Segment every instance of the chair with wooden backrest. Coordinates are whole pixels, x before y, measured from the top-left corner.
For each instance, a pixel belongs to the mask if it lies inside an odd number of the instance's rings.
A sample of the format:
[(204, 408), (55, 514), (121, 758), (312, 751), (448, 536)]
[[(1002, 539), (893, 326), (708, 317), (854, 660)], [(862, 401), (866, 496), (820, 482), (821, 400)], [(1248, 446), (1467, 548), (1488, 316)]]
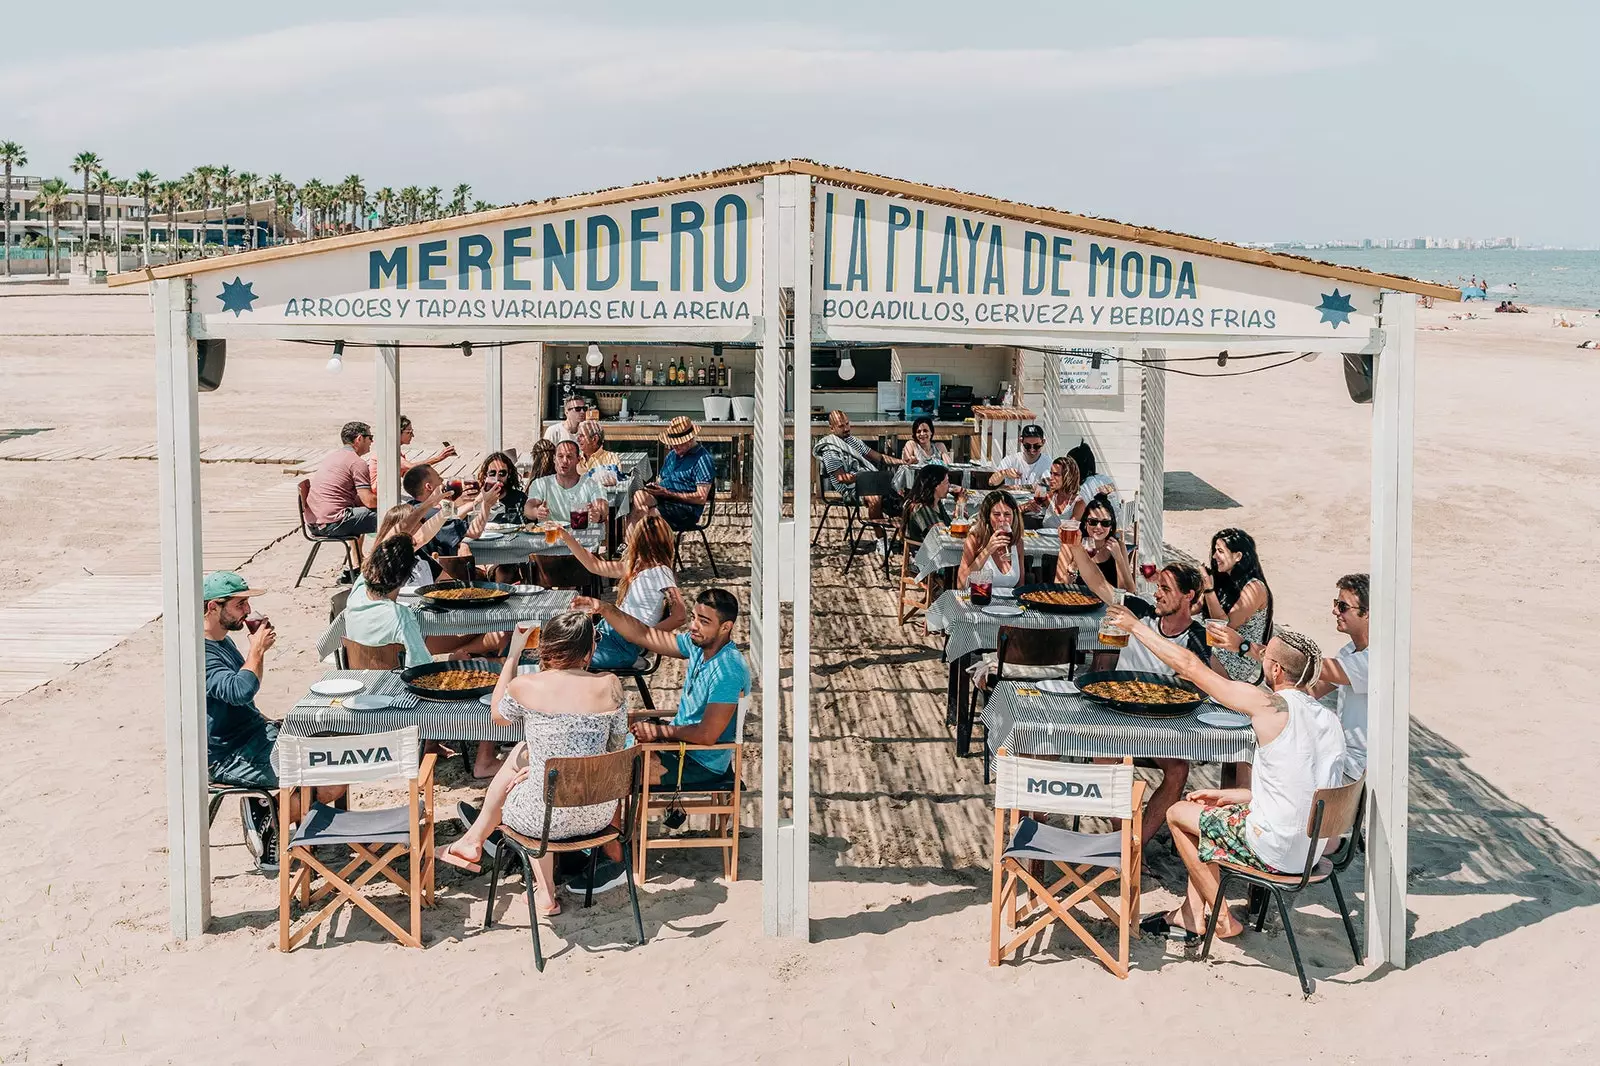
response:
[[(403, 945), (421, 948), (421, 907), (434, 904), (434, 754), (419, 757), (419, 730), (412, 726), (399, 730), (355, 736), (300, 737), (280, 733), (275, 750), (279, 780), (280, 867), (279, 948), (286, 953), (308, 937), (348, 902), (363, 910)], [(315, 787), (401, 781), (408, 783), (406, 805), (375, 810), (343, 810), (310, 801)], [(403, 928), (362, 894), (361, 888), (379, 875), (399, 887), (409, 900), (409, 928)], [(314, 847), (348, 845), (354, 856), (336, 871), (315, 857)], [(297, 901), (302, 912), (331, 895), (335, 897), (294, 929), (291, 906)], [(302, 822), (290, 824), (291, 792), (300, 790)], [(401, 875), (392, 864), (409, 856), (409, 877)]]
[(979, 713), (981, 700), (1000, 680), (1039, 680), (1072, 677), (1076, 671), (1078, 629), (1073, 626), (1043, 629), (1014, 626), (1001, 626), (998, 632), (996, 652), (980, 659), (980, 663), (994, 665), (992, 670), (979, 669), (973, 676), (972, 697), (965, 702), (965, 713), (957, 716), (956, 755), (965, 757), (970, 747), (971, 731)]
[[(1056, 921), (1066, 926), (1114, 975), (1126, 979), (1129, 969), (1129, 941), (1139, 924), (1143, 782), (1136, 780), (1131, 759), (1112, 765), (1059, 762), (1014, 756), (1001, 749), (996, 757), (996, 805), (993, 838), (995, 860), (992, 879), (990, 966), (997, 965)], [(1076, 832), (1034, 820), (1038, 812), (1077, 817), (1088, 816), (1122, 820), (1120, 830), (1103, 833)], [(1090, 904), (1117, 926), (1117, 949), (1114, 956), (1071, 912), (1080, 903)], [(1114, 879), (1119, 885), (1115, 907), (1101, 895), (1101, 889)], [(1053, 864), (1060, 877), (1032, 872)], [(1020, 932), (1002, 943), (1002, 925)]]
[(347, 569), (358, 569), (361, 564), (361, 537), (331, 537), (313, 533), (307, 520), (307, 511), (310, 483), (309, 478), (301, 478), (297, 484), (297, 521), (299, 530), (303, 538), (311, 543), (311, 548), (294, 586), (298, 588), (309, 572), (322, 543), (335, 542), (344, 544)]
[(341, 639), (341, 650), (344, 662), (343, 669), (358, 670), (392, 670), (400, 667), (404, 659), (405, 647), (404, 643), (394, 643), (381, 646), (372, 646), (364, 645), (345, 637)]
[[(693, 752), (727, 751), (731, 753), (729, 769), (724, 778), (708, 788), (681, 788), (664, 777), (659, 784), (652, 785), (646, 773), (639, 816), (638, 876), (641, 881), (647, 878), (647, 859), (649, 850), (680, 848), (720, 848), (723, 852), (724, 877), (731, 882), (738, 880), (738, 867), (742, 782), (742, 746), (745, 722), (751, 702), (750, 693), (740, 697), (737, 709), (733, 742), (705, 745), (681, 744), (677, 742), (648, 743), (636, 746), (647, 752), (671, 752), (684, 761)], [(650, 837), (648, 830), (651, 813), (663, 813), (672, 809), (682, 810), (686, 815), (706, 815), (711, 821), (709, 836)]]
[(437, 555), (433, 557), (440, 570), (440, 579), (464, 582), (476, 581), (476, 574), (473, 555), (467, 555)]
[[(486, 931), (493, 923), (495, 897), (501, 872), (515, 858), (522, 866), (537, 970), (542, 972), (544, 964), (535, 896), (536, 882), (532, 866), (546, 854), (590, 850), (589, 890), (585, 895), (584, 908), (591, 906), (594, 874), (603, 845), (615, 841), (621, 846), (639, 944), (645, 943), (637, 895), (631, 849), (633, 825), (641, 791), (643, 751), (638, 745), (599, 755), (548, 759), (544, 767), (545, 822), (539, 838), (528, 837), (502, 823), (498, 830), (504, 844), (492, 866), (484, 926)], [(564, 840), (550, 840), (551, 813), (558, 808), (584, 807), (604, 803), (620, 804), (618, 815), (603, 831), (587, 837)]]
[(898, 587), (898, 601), (897, 614), (899, 623), (904, 626), (918, 610), (926, 611), (931, 601), (931, 577), (925, 582), (917, 578), (911, 568), (914, 555), (921, 546), (920, 542), (912, 543), (902, 532), (902, 546)]
[[(1221, 906), (1225, 906), (1229, 885), (1235, 881), (1269, 892), (1277, 904), (1287, 940), (1304, 994), (1311, 995), (1312, 985), (1306, 974), (1293, 931), (1287, 898), (1324, 881), (1330, 882), (1356, 963), (1362, 964), (1363, 954), (1337, 874), (1349, 866), (1359, 845), (1366, 797), (1365, 778), (1336, 787), (1316, 790), (1306, 831), (1309, 839), (1320, 844), (1342, 841), (1331, 856), (1318, 857), (1318, 846), (1310, 849), (1304, 869), (1300, 873), (1273, 874), (1224, 861), (1219, 862), (1220, 880), (1217, 899), (1208, 920), (1200, 958), (1207, 959)], [(1266, 909), (1263, 905), (1257, 923), (1258, 931), (1265, 922)]]

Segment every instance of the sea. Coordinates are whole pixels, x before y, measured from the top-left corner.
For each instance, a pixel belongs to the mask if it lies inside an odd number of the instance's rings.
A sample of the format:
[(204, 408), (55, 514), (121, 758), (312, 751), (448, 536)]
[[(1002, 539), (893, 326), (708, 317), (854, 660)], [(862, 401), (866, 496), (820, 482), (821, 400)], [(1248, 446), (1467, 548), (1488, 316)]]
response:
[(1527, 305), (1595, 310), (1600, 308), (1600, 250), (1577, 251), (1505, 249), (1483, 250), (1418, 250), (1324, 248), (1295, 253), (1326, 261), (1456, 286), (1472, 275), (1488, 282), (1490, 299), (1496, 302), (1508, 298)]

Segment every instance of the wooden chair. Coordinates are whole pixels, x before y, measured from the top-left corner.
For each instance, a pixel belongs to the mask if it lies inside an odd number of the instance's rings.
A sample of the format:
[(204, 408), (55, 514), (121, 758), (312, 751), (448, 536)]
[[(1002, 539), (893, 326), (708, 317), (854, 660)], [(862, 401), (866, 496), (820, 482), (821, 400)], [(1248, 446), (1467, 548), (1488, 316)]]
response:
[(309, 478), (301, 478), (297, 484), (297, 522), (300, 533), (304, 539), (311, 543), (311, 548), (294, 586), (297, 589), (307, 575), (322, 544), (332, 542), (344, 544), (347, 569), (359, 569), (362, 559), (360, 537), (331, 537), (313, 533), (307, 520), (307, 512), (310, 483)]
[(900, 555), (900, 571), (898, 583), (898, 602), (897, 615), (900, 625), (905, 625), (918, 610), (925, 611), (932, 601), (931, 576), (927, 583), (917, 578), (911, 567), (913, 558), (921, 546), (920, 542), (912, 542), (902, 535), (902, 549)]
[(464, 582), (476, 581), (476, 572), (473, 555), (437, 555), (433, 558), (440, 568), (440, 579)]
[[(637, 813), (642, 779), (643, 749), (637, 746), (593, 756), (548, 759), (545, 764), (545, 821), (539, 838), (528, 837), (503, 824), (498, 828), (503, 844), (492, 866), (484, 929), (492, 927), (495, 897), (501, 872), (514, 858), (520, 862), (525, 883), (536, 968), (542, 973), (544, 964), (535, 896), (536, 882), (532, 865), (546, 854), (590, 850), (589, 883), (592, 890), (585, 894), (584, 908), (592, 905), (593, 877), (602, 846), (615, 840), (621, 846), (639, 945), (645, 941), (638, 901), (631, 848), (632, 828)], [(601, 832), (583, 838), (556, 840), (549, 838), (553, 810), (580, 807), (604, 803), (619, 803), (618, 817)]]
[(358, 670), (392, 670), (400, 667), (404, 659), (405, 647), (404, 643), (394, 643), (381, 646), (370, 646), (358, 643), (346, 637), (341, 639), (341, 653), (345, 669)]
[[(695, 745), (666, 742), (635, 745), (646, 752), (670, 752), (686, 760), (691, 752), (728, 751), (732, 755), (726, 777), (707, 789), (678, 788), (675, 781), (664, 779), (657, 785), (652, 786), (646, 773), (639, 813), (638, 880), (646, 880), (648, 851), (676, 848), (720, 848), (723, 852), (724, 877), (731, 882), (738, 880), (738, 865), (742, 784), (742, 744), (745, 723), (751, 700), (747, 693), (738, 703), (733, 742), (723, 744)], [(681, 810), (687, 815), (703, 815), (710, 819), (710, 836), (650, 837), (648, 830), (651, 814), (664, 814), (671, 809)]]
[(714, 517), (716, 502), (716, 484), (714, 478), (709, 488), (707, 501), (696, 524), (686, 529), (674, 530), (674, 550), (673, 567), (674, 571), (680, 570), (680, 554), (682, 540), (686, 534), (695, 533), (701, 538), (714, 579), (720, 577), (707, 533)]
[[(1113, 766), (1040, 760), (1014, 756), (1001, 749), (996, 757), (996, 805), (993, 840), (995, 858), (992, 879), (990, 966), (995, 966), (1057, 921), (1064, 925), (1113, 973), (1124, 980), (1129, 973), (1129, 944), (1138, 927), (1142, 865), (1141, 835), (1144, 783), (1136, 779), (1131, 758)], [(1120, 830), (1090, 834), (1056, 827), (1035, 819), (1040, 812), (1076, 817), (1085, 816), (1120, 819)], [(1073, 914), (1074, 907), (1087, 902), (1113, 923), (1118, 933), (1115, 956)], [(1119, 895), (1114, 906), (1102, 896), (1101, 890), (1115, 879)], [(1002, 925), (1018, 932), (1008, 941), (1002, 942)]]
[[(280, 854), (279, 948), (286, 953), (308, 937), (347, 903), (360, 908), (404, 946), (421, 948), (421, 908), (434, 902), (434, 823), (433, 796), (435, 755), (419, 756), (418, 728), (413, 725), (397, 731), (342, 737), (304, 737), (282, 734), (278, 737)], [(310, 801), (314, 787), (397, 781), (407, 782), (407, 801), (404, 806), (373, 810), (343, 810)], [(399, 887), (409, 901), (409, 928), (402, 927), (362, 894), (362, 887), (379, 876)], [(315, 856), (315, 847), (348, 845), (353, 857), (336, 871)], [(294, 929), (292, 911), (296, 902), (302, 912), (331, 895), (332, 899)], [(301, 794), (302, 821), (296, 826), (290, 820), (291, 792), (297, 788)], [(409, 858), (409, 876), (402, 876), (393, 865), (400, 858)]]
[[(992, 658), (984, 656), (980, 662), (994, 662), (993, 670), (973, 675), (971, 697), (960, 706), (965, 709), (958, 714), (956, 726), (956, 754), (963, 757), (969, 753), (972, 729), (977, 719), (982, 700), (1000, 680), (1038, 680), (1073, 676), (1077, 657), (1078, 628), (1069, 626), (1059, 628), (1041, 629), (1013, 626), (1001, 626), (998, 633), (996, 650)], [(985, 763), (986, 784), (988, 758)]]
[[(1228, 888), (1235, 881), (1269, 893), (1278, 906), (1286, 937), (1304, 994), (1310, 996), (1313, 987), (1306, 974), (1293, 931), (1288, 899), (1314, 884), (1330, 882), (1357, 966), (1363, 962), (1363, 954), (1337, 874), (1344, 871), (1352, 861), (1360, 842), (1366, 793), (1364, 778), (1338, 787), (1316, 790), (1306, 832), (1311, 841), (1321, 843), (1343, 840), (1333, 855), (1317, 858), (1318, 847), (1309, 851), (1304, 869), (1299, 874), (1273, 874), (1225, 861), (1219, 861), (1220, 880), (1217, 899), (1209, 917), (1200, 958), (1208, 957), (1220, 910), (1226, 903)], [(1266, 909), (1263, 904), (1255, 927), (1259, 931), (1266, 921)]]

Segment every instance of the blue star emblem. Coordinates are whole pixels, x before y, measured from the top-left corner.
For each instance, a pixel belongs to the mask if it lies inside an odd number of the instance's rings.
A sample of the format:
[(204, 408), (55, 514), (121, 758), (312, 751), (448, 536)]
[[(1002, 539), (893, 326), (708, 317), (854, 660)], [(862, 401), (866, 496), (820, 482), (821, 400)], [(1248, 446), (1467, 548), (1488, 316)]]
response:
[(238, 318), (241, 312), (253, 310), (252, 303), (259, 298), (252, 290), (253, 283), (245, 283), (237, 275), (232, 282), (224, 282), (222, 290), (217, 297), (222, 303), (223, 312), (232, 311)]
[(1323, 300), (1316, 309), (1321, 313), (1321, 322), (1330, 323), (1335, 328), (1348, 322), (1354, 311), (1350, 294), (1342, 294), (1336, 287), (1331, 294), (1321, 294)]

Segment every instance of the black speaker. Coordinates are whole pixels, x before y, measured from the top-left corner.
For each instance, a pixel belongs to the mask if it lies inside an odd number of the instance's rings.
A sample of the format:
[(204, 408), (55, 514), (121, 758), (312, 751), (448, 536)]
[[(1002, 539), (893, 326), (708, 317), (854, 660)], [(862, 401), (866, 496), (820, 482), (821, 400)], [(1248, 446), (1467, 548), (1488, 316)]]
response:
[(1358, 404), (1371, 404), (1373, 400), (1376, 356), (1356, 353), (1345, 353), (1342, 358), (1346, 385), (1351, 399)]
[(226, 342), (222, 339), (197, 340), (198, 358), (198, 384), (200, 391), (214, 391), (219, 388), (223, 378), (226, 361)]

